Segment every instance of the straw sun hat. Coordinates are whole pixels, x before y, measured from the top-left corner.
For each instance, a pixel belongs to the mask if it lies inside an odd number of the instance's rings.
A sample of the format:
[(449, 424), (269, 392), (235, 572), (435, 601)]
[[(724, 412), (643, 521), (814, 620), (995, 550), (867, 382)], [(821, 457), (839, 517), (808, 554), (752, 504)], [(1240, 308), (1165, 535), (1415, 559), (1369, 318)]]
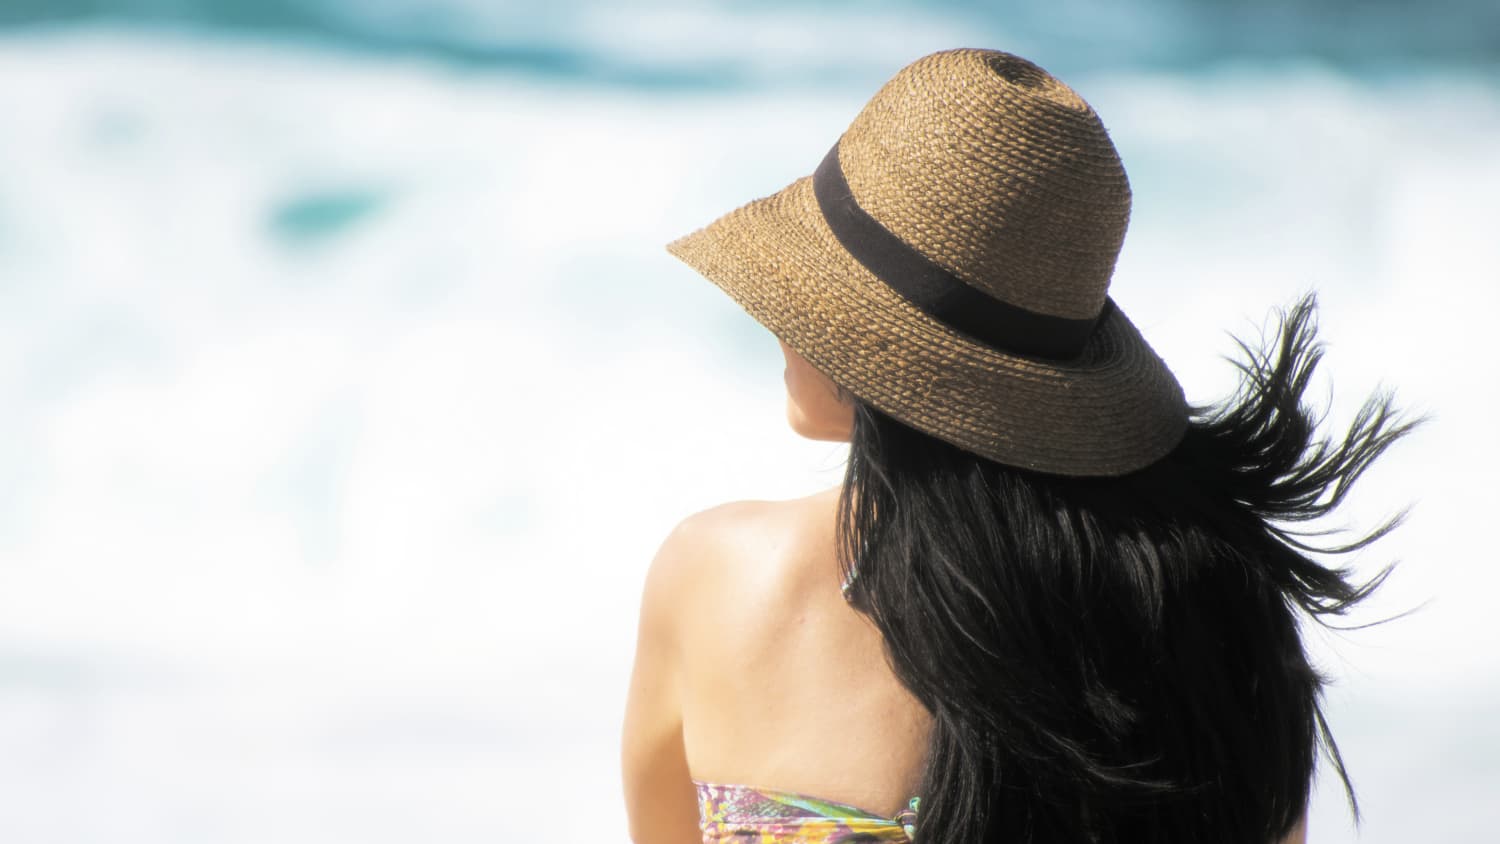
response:
[(1119, 475), (1144, 467), (1170, 452), (1185, 430), (1187, 407), (1175, 377), (1106, 293), (1127, 225), (1131, 193), (1120, 159), (1096, 113), (1077, 93), (1033, 63), (1004, 52), (962, 48), (928, 55), (901, 69), (864, 107), (813, 173), (668, 244), (667, 249), (722, 289), (752, 316), (835, 382), (885, 413), (956, 446), (1005, 464), (1066, 476)]

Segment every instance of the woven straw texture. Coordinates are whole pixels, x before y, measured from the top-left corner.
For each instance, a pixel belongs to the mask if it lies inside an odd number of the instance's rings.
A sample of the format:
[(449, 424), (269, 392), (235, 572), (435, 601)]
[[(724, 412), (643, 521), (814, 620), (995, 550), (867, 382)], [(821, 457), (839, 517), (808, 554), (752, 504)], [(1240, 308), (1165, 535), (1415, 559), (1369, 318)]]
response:
[[(1119, 475), (1158, 460), (1180, 440), (1187, 416), (1182, 391), (1172, 374), (1119, 309), (1110, 307), (1080, 354), (1063, 362), (1008, 353), (970, 337), (925, 313), (847, 253), (823, 218), (809, 176), (770, 196), (752, 201), (666, 247), (722, 289), (751, 315), (829, 377), (887, 414), (959, 447), (1009, 465), (1064, 475)], [(1029, 311), (1069, 318), (1093, 318), (1105, 308), (1109, 281), (1128, 220), (1130, 195), (1123, 167), (1098, 117), (1074, 91), (1024, 59), (990, 50), (952, 50), (930, 55), (904, 68), (871, 99), (838, 142), (843, 172), (858, 205), (909, 246), (971, 286)]]

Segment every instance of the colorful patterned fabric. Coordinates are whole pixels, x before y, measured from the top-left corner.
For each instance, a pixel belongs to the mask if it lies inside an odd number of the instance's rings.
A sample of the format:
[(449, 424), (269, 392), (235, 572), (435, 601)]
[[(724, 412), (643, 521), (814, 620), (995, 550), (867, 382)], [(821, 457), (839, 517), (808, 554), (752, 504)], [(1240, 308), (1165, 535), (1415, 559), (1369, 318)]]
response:
[(793, 792), (742, 785), (706, 783), (694, 780), (698, 792), (701, 827), (705, 844), (728, 842), (735, 844), (836, 844), (842, 842), (913, 842), (919, 797), (911, 797), (908, 806), (892, 819), (852, 806)]

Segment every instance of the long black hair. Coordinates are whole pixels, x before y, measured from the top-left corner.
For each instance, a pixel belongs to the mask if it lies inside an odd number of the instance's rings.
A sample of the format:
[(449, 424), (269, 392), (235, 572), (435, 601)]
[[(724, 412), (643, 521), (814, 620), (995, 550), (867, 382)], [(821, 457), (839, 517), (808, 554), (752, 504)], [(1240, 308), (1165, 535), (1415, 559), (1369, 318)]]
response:
[(855, 422), (839, 512), (839, 553), (852, 604), (877, 624), (895, 675), (933, 715), (916, 835), (923, 844), (1137, 844), (1141, 842), (1270, 844), (1289, 832), (1305, 811), (1319, 746), (1325, 750), (1358, 813), (1352, 787), (1319, 705), (1325, 678), (1310, 664), (1299, 634), (1300, 619), (1338, 616), (1372, 592), (1391, 569), (1358, 583), (1349, 568), (1328, 568), (1315, 557), (1360, 550), (1397, 526), (1400, 513), (1356, 539), (1331, 547), (1314, 547), (1306, 524), (1333, 511), (1373, 460), (1417, 423), (1396, 412), (1388, 391), (1369, 397), (1341, 439), (1320, 434), (1322, 418), (1302, 401), (1323, 348), (1316, 338), (1314, 297), (1309, 293), (1283, 313), (1259, 349), (1239, 340), (1240, 387), (1223, 403), (1193, 409), (1187, 433), (1173, 452), (1144, 470), (1112, 478), (1061, 478), (997, 464), (914, 429), (854, 398)]

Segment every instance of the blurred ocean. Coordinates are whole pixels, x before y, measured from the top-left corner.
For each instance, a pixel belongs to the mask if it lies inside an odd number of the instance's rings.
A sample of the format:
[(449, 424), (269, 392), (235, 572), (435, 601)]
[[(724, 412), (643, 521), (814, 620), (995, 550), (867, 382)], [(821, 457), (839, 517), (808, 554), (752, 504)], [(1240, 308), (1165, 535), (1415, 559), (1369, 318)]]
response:
[[(1234, 373), (1219, 357), (1305, 288), (1320, 291), (1333, 424), (1347, 424), (1360, 397), (1384, 385), (1434, 421), (1376, 468), (1349, 508), (1356, 525), (1414, 503), (1409, 524), (1357, 562), (1363, 572), (1404, 560), (1362, 622), (1430, 601), (1420, 612), (1384, 627), (1316, 639), (1334, 685), (1330, 718), (1360, 792), (1367, 844), (1494, 840), (1500, 806), (1500, 663), (1492, 607), (1500, 576), (1483, 531), (1500, 505), (1492, 317), (1500, 303), (1500, 6), (1490, 3), (1076, 0), (996, 11), (982, 3), (492, 3), (475, 0), (3, 0), (0, 24), (0, 842), (189, 842), (626, 841), (616, 754), (641, 578), (656, 545), (682, 515), (731, 498), (792, 497), (838, 481), (842, 450), (798, 439), (785, 425), (778, 345), (724, 295), (664, 253), (664, 242), (808, 172), (862, 104), (900, 65), (934, 49), (965, 45), (1009, 48), (1057, 72), (1100, 110), (1130, 170), (1136, 203), (1114, 294), (1201, 403), (1222, 396)], [(1340, 791), (1321, 783), (1310, 840), (1356, 841)]]

